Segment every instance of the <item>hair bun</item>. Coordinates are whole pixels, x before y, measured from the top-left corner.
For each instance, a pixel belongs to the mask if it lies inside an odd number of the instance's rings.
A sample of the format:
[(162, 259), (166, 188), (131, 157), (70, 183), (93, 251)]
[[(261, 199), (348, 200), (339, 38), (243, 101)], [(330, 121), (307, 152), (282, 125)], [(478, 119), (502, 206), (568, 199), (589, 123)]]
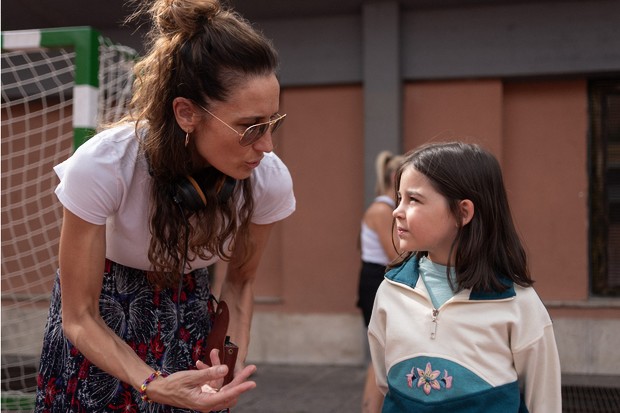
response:
[(222, 11), (222, 7), (219, 0), (158, 0), (154, 2), (149, 10), (155, 25), (158, 29), (160, 33), (171, 36), (180, 34), (187, 38), (191, 37), (196, 33), (203, 30), (206, 23)]

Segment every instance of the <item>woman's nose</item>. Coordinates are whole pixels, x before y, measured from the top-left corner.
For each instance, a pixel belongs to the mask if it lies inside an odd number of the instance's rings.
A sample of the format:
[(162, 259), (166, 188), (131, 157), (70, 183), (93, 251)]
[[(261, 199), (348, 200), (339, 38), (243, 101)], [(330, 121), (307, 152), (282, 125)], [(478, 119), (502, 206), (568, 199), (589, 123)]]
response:
[(274, 148), (273, 139), (271, 132), (271, 129), (268, 129), (263, 136), (262, 136), (252, 145), (255, 150), (263, 152), (272, 152)]

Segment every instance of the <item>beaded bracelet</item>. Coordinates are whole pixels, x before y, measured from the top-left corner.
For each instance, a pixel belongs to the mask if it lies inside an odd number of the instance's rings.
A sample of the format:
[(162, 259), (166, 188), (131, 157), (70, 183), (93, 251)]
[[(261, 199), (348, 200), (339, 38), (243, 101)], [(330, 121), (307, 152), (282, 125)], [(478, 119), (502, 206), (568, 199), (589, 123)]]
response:
[(147, 387), (148, 385), (158, 377), (162, 375), (162, 372), (158, 370), (159, 371), (154, 371), (142, 384), (139, 390), (140, 395), (142, 400), (147, 402), (150, 403), (152, 402), (148, 397), (146, 393)]

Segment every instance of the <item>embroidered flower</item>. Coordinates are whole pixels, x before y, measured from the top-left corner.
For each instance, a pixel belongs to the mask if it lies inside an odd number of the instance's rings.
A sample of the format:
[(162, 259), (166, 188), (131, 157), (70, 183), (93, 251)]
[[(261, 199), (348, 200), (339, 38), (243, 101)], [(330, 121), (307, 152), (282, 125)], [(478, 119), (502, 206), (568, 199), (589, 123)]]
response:
[(419, 376), (420, 376), (417, 384), (417, 388), (423, 386), (423, 390), (427, 395), (431, 393), (431, 388), (436, 390), (440, 390), (440, 385), (437, 378), (440, 374), (439, 370), (432, 371), (431, 364), (432, 363), (428, 362), (424, 371), (418, 368), (417, 371)]
[(415, 372), (416, 367), (412, 367), (411, 372), (408, 374), (406, 374), (408, 386), (411, 388), (413, 387), (413, 381), (416, 377)]
[(452, 376), (448, 376), (448, 374), (447, 370), (444, 370), (444, 375), (441, 380), (445, 383), (445, 387), (446, 389), (450, 389), (452, 386)]

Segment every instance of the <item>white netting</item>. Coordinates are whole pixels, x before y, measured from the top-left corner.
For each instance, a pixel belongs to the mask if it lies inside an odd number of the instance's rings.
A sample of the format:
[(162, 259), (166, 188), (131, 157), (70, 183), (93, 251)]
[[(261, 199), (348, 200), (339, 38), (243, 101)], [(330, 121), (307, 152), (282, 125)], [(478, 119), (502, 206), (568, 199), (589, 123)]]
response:
[[(59, 180), (51, 168), (71, 155), (73, 147), (72, 102), (75, 68), (75, 51), (68, 49), (2, 51), (1, 192), (1, 237), (2, 259), (1, 290), (2, 411), (20, 411), (20, 399), (11, 400), (8, 395), (32, 393), (36, 386), (36, 371), (51, 288), (57, 266), (57, 252), (62, 210), (53, 192)], [(132, 81), (131, 70), (137, 54), (132, 49), (114, 44), (102, 38), (100, 48), (98, 122), (113, 122), (123, 116), (131, 91)]]
[(137, 56), (134, 50), (125, 46), (112, 44), (103, 38), (100, 48), (100, 65), (99, 76), (100, 90), (98, 106), (98, 117), (99, 123), (110, 123), (118, 120), (127, 113), (125, 113), (128, 101), (131, 96), (133, 81), (131, 74)]

